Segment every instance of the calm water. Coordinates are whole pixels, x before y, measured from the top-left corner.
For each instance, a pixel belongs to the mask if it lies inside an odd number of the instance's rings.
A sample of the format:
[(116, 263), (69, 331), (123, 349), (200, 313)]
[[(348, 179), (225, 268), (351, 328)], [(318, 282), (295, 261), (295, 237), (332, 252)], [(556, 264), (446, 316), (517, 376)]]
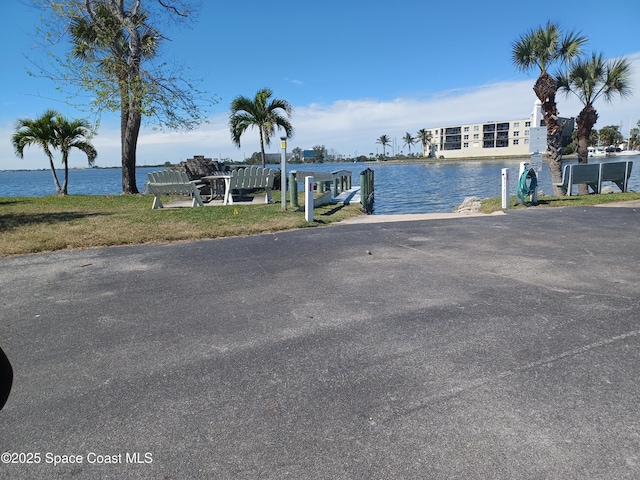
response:
[[(359, 185), (359, 173), (367, 167), (375, 171), (375, 200), (374, 209), (376, 214), (428, 213), (450, 212), (469, 196), (486, 197), (501, 197), (501, 168), (510, 168), (510, 193), (515, 196), (516, 182), (520, 159), (498, 161), (447, 161), (425, 164), (387, 164), (339, 163), (311, 165), (291, 165), (291, 170), (309, 170), (327, 172), (344, 169), (352, 172), (354, 185)], [(55, 193), (51, 171), (0, 171), (0, 197), (51, 195)], [(80, 194), (111, 195), (121, 193), (121, 169), (87, 169), (69, 171), (69, 194)], [(544, 165), (538, 177), (539, 188), (546, 193), (552, 193), (549, 166)], [(143, 192), (148, 173), (159, 168), (138, 168), (136, 176), (139, 190)], [(634, 168), (629, 184), (631, 190), (640, 191), (640, 173)]]

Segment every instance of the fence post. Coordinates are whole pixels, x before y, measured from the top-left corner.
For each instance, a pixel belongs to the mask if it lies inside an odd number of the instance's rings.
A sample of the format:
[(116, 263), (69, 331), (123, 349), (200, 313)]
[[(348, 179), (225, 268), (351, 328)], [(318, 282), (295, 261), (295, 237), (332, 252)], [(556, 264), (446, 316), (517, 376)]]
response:
[(305, 220), (308, 222), (313, 222), (314, 212), (314, 194), (313, 190), (314, 176), (305, 176)]
[(368, 168), (360, 173), (360, 184), (361, 202), (362, 208), (365, 213), (370, 214), (373, 212), (374, 195), (374, 171)]
[(292, 171), (289, 175), (289, 184), (290, 202), (293, 207), (299, 207), (298, 196), (298, 185), (296, 179), (296, 171)]
[(508, 174), (509, 168), (502, 168), (502, 200), (501, 209), (507, 209), (509, 204), (509, 200), (508, 179)]

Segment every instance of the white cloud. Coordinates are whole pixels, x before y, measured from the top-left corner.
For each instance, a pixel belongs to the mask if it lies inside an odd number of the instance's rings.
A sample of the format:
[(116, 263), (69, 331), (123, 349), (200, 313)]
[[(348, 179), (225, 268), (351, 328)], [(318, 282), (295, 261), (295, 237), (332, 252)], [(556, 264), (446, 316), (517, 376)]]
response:
[[(472, 89), (445, 91), (427, 98), (399, 98), (392, 101), (379, 101), (375, 99), (342, 100), (329, 104), (312, 104), (294, 107), (292, 122), (295, 128), (295, 135), (288, 143), (289, 150), (296, 147), (307, 149), (319, 144), (346, 155), (375, 153), (376, 145), (375, 140), (384, 134), (399, 140), (407, 132), (414, 134), (418, 129), (477, 122), (524, 119), (531, 114), (535, 98), (532, 88), (535, 79), (486, 84)], [(138, 149), (138, 164), (159, 164), (168, 161), (175, 162), (200, 154), (215, 158), (222, 156), (240, 160), (259, 150), (257, 131), (247, 131), (241, 140), (242, 148), (236, 148), (230, 138), (227, 113), (222, 113), (210, 118), (209, 123), (192, 132), (168, 132), (145, 129), (141, 132)], [(632, 79), (633, 97), (623, 100), (616, 98), (610, 105), (600, 100), (596, 105), (600, 117), (595, 128), (601, 128), (606, 125), (622, 125), (622, 133), (626, 135), (640, 118), (640, 53), (627, 57), (632, 63), (634, 71)], [(93, 141), (99, 152), (97, 163), (102, 166), (118, 165), (120, 156), (119, 130), (103, 125)], [(14, 156), (10, 141), (0, 143), (0, 169), (23, 168), (47, 168), (48, 164), (41, 151), (33, 147), (21, 161)], [(558, 102), (561, 116), (577, 116), (582, 107), (578, 100), (558, 96)], [(7, 124), (0, 127), (1, 138), (10, 139), (12, 125)], [(86, 159), (78, 154), (72, 158), (72, 166), (86, 166)], [(280, 144), (275, 138), (272, 142), (270, 152), (277, 152)]]

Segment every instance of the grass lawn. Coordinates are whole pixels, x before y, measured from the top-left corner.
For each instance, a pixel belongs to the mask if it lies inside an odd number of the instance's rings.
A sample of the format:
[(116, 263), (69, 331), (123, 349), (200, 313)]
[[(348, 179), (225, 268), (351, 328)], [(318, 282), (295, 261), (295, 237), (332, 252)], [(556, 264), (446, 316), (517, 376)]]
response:
[[(636, 200), (640, 199), (640, 193), (636, 192), (628, 192), (624, 193), (597, 194), (578, 196), (551, 197), (545, 196), (539, 197), (538, 202), (533, 208), (558, 207), (583, 206), (589, 206), (617, 202)], [(481, 201), (481, 212), (486, 213), (491, 213), (501, 210), (501, 198), (489, 198)], [(510, 199), (509, 209), (526, 208), (531, 208), (531, 206), (517, 204), (517, 197), (513, 195)]]
[(0, 198), (0, 257), (4, 256), (67, 249), (164, 242), (244, 235), (323, 225), (361, 214), (359, 204), (347, 205), (329, 205), (314, 209), (314, 223), (305, 222), (304, 207), (297, 209), (288, 205), (286, 212), (281, 209), (280, 192), (273, 192), (276, 204), (238, 205), (152, 210), (153, 196), (131, 195), (91, 196), (80, 195), (37, 197)]
[[(359, 204), (347, 205), (328, 205), (314, 209), (314, 222), (309, 223), (304, 220), (304, 207), (294, 208), (289, 204), (286, 212), (281, 209), (280, 192), (273, 191), (275, 204), (254, 204), (151, 210), (153, 196), (131, 195), (89, 196), (72, 195), (66, 196), (0, 198), (0, 257), (54, 250), (193, 240), (281, 231), (290, 229), (317, 226), (337, 222), (361, 213)], [(640, 199), (640, 193), (626, 193), (563, 197), (540, 197), (538, 206), (530, 207), (516, 204), (516, 197), (511, 198), (510, 208), (538, 208), (592, 205)], [(488, 214), (501, 209), (501, 198), (482, 200), (481, 212)], [(300, 205), (304, 203), (300, 193)]]

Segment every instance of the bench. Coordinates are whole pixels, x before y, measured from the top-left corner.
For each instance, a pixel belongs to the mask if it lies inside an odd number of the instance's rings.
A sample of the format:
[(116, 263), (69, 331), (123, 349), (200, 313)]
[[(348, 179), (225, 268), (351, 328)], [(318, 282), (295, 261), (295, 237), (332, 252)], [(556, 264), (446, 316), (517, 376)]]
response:
[(602, 188), (602, 182), (613, 182), (619, 187), (622, 192), (627, 192), (628, 180), (631, 174), (633, 161), (626, 161), (624, 162), (606, 162), (594, 164), (578, 164), (566, 165), (563, 170), (562, 182), (554, 184), (554, 186), (560, 186), (568, 197), (572, 195), (572, 185), (586, 184), (596, 193), (600, 193)]
[(276, 171), (272, 169), (253, 166), (245, 168), (233, 170), (225, 181), (226, 185), (223, 205), (233, 204), (233, 199), (231, 191), (235, 189), (239, 190), (248, 189), (263, 189), (266, 191), (265, 198), (265, 203), (274, 203), (272, 197), (272, 189)]
[(147, 188), (148, 192), (154, 194), (154, 201), (151, 209), (157, 209), (164, 208), (159, 195), (189, 195), (192, 199), (192, 207), (199, 206), (204, 206), (204, 204), (197, 185), (198, 181), (190, 181), (186, 173), (169, 171), (160, 171), (158, 172), (152, 172), (148, 173), (148, 180)]

